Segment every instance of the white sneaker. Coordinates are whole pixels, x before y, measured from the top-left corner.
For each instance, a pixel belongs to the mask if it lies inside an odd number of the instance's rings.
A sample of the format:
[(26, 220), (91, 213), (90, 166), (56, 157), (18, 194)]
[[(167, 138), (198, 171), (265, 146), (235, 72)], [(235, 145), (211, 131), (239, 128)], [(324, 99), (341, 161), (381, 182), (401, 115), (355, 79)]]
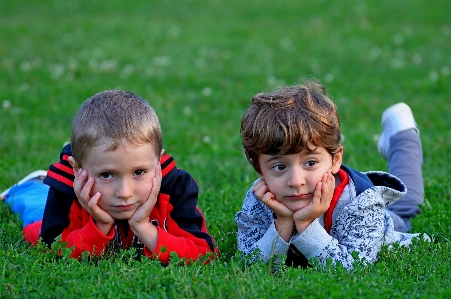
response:
[(47, 171), (41, 170), (37, 170), (33, 172), (26, 176), (14, 185), (6, 190), (0, 194), (0, 200), (3, 200), (6, 195), (9, 191), (10, 189), (16, 185), (19, 185), (26, 182), (34, 180), (43, 180), (47, 174)]
[(378, 141), (378, 151), (386, 160), (388, 157), (390, 146), (390, 138), (399, 132), (411, 129), (414, 129), (418, 134), (420, 133), (416, 123), (414, 119), (413, 114), (409, 106), (402, 102), (389, 107), (385, 110), (382, 115), (382, 123), (383, 131)]

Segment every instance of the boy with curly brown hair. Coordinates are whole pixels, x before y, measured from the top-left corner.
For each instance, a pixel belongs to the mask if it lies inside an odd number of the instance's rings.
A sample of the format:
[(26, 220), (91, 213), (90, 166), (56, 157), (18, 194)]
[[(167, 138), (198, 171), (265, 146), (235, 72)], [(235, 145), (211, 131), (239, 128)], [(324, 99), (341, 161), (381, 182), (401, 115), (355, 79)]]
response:
[(352, 268), (354, 260), (351, 252), (357, 252), (359, 257), (369, 263), (375, 262), (382, 245), (398, 242), (402, 245), (408, 245), (417, 234), (408, 234), (410, 219), (420, 212), (418, 205), (423, 203), (422, 152), (419, 133), (410, 108), (402, 102), (389, 108), (383, 114), (383, 133), (379, 142), (379, 152), (389, 160), (389, 169), (393, 174), (377, 171), (362, 173), (342, 164), (344, 150), (341, 140), (340, 122), (337, 107), (329, 98), (324, 87), (319, 82), (309, 81), (304, 85), (284, 87), (269, 93), (260, 93), (254, 96), (251, 105), (244, 114), (241, 124), (242, 143), (248, 160), (260, 177), (246, 194), (242, 210), (235, 215), (238, 226), (238, 248), (245, 254), (256, 254), (264, 261), (269, 261), (273, 255), (279, 264), (281, 255), (286, 255), (286, 265), (307, 266), (312, 258), (324, 266), (329, 258), (335, 263), (339, 262), (348, 269)]

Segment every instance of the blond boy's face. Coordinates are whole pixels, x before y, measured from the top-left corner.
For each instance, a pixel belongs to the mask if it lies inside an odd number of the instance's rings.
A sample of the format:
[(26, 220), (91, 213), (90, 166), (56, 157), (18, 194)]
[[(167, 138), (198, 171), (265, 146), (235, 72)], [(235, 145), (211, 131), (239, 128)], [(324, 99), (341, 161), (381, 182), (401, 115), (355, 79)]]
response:
[(275, 195), (277, 200), (282, 203), (294, 212), (301, 209), (310, 203), (313, 197), (317, 183), (321, 181), (323, 175), (331, 168), (333, 174), (337, 173), (341, 165), (342, 159), (342, 151), (333, 157), (322, 147), (318, 147), (312, 152), (305, 150), (297, 154), (283, 155), (267, 155), (263, 154), (259, 156), (259, 163), (261, 170), (261, 176), (265, 181), (271, 193)]
[(115, 219), (130, 219), (138, 207), (148, 199), (152, 186), (152, 181), (155, 176), (155, 171), (161, 157), (156, 155), (154, 148), (151, 144), (135, 145), (126, 142), (121, 144), (113, 151), (106, 151), (110, 147), (110, 143), (104, 143), (91, 149), (83, 162), (83, 169), (87, 171), (89, 176), (94, 178), (95, 182), (90, 194), (92, 197), (97, 191), (102, 195), (97, 204)]

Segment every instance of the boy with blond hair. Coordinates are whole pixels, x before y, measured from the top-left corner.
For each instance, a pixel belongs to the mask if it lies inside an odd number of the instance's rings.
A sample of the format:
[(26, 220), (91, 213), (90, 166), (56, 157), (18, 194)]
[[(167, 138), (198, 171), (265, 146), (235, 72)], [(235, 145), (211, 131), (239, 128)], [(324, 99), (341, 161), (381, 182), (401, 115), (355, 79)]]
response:
[(72, 248), (72, 257), (79, 258), (85, 250), (92, 256), (98, 256), (111, 249), (135, 247), (141, 253), (149, 257), (157, 258), (164, 263), (169, 262), (171, 252), (175, 252), (180, 258), (195, 260), (210, 253), (217, 254), (212, 237), (208, 234), (205, 219), (197, 204), (199, 190), (196, 182), (186, 171), (177, 168), (172, 157), (164, 153), (160, 123), (154, 110), (144, 99), (130, 92), (118, 90), (111, 90), (96, 94), (85, 101), (75, 116), (72, 126), (71, 143), (65, 146), (60, 155), (60, 161), (51, 165), (43, 182), (49, 186), (42, 222), (34, 222), (24, 229), (25, 238), (36, 235), (35, 231), (40, 229), (40, 237), (50, 246), (60, 234), (62, 242), (67, 242), (67, 247)]
[(303, 85), (282, 88), (270, 93), (260, 93), (254, 96), (251, 105), (244, 114), (241, 124), (242, 143), (248, 160), (260, 177), (246, 194), (242, 210), (235, 215), (238, 226), (238, 248), (245, 254), (256, 254), (265, 262), (275, 255), (275, 261), (280, 262), (280, 256), (286, 255), (286, 264), (292, 266), (307, 266), (312, 258), (324, 267), (329, 257), (334, 264), (338, 262), (348, 269), (352, 268), (354, 260), (351, 252), (357, 252), (359, 257), (369, 263), (375, 262), (382, 245), (397, 243), (407, 246), (417, 234), (407, 234), (411, 228), (410, 219), (420, 212), (418, 205), (423, 203), (423, 185), (421, 169), (422, 159), (421, 141), (411, 110), (406, 104), (400, 103), (389, 108), (383, 114), (383, 133), (379, 142), (379, 152), (389, 160), (389, 169), (394, 175), (379, 171), (361, 173), (342, 164), (344, 149), (341, 143), (340, 121), (336, 106), (328, 97), (325, 89), (320, 83), (309, 81)]

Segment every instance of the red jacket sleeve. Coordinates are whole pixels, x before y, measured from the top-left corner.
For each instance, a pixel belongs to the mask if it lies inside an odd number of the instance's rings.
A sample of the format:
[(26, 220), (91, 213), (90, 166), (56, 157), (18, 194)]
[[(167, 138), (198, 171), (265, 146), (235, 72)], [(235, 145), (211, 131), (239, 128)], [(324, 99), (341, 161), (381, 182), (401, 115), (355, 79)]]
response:
[[(157, 256), (159, 260), (165, 263), (169, 262), (170, 252), (175, 252), (179, 257), (194, 260), (209, 253), (213, 253), (212, 257), (219, 254), (217, 248), (215, 247), (213, 238), (207, 231), (205, 218), (201, 211), (197, 206), (199, 190), (196, 182), (187, 171), (176, 168), (175, 163), (165, 175), (166, 180), (162, 182), (157, 203), (150, 216), (150, 221), (158, 226), (158, 242), (154, 253), (147, 248), (144, 249), (144, 253), (148, 256)], [(174, 163), (170, 156), (167, 162), (162, 160), (162, 168), (165, 168), (165, 163), (169, 162)]]
[(213, 257), (219, 253), (215, 250), (211, 250), (207, 244), (207, 247), (203, 240), (195, 238), (189, 237), (179, 237), (172, 234), (158, 227), (158, 241), (156, 249), (153, 254), (146, 246), (144, 252), (145, 255), (151, 257), (157, 257), (161, 262), (165, 263), (169, 263), (170, 259), (170, 253), (175, 252), (180, 258), (184, 258), (188, 260), (196, 260), (200, 257), (205, 255), (210, 252), (215, 254), (211, 257)]
[[(186, 195), (173, 200), (167, 195), (160, 193), (157, 203), (157, 208), (152, 211), (150, 219), (154, 224), (156, 219), (164, 219), (157, 227), (158, 231), (158, 240), (155, 252), (151, 252), (148, 248), (144, 247), (144, 254), (150, 257), (157, 257), (161, 262), (165, 263), (169, 262), (171, 252), (175, 252), (180, 258), (184, 258), (190, 260), (194, 260), (209, 253), (213, 253), (212, 257), (219, 254), (213, 243), (213, 239), (208, 233), (205, 223), (205, 219), (198, 207), (196, 206), (197, 200), (197, 195), (192, 197)], [(177, 206), (172, 206), (173, 201)], [(163, 215), (159, 215), (156, 213), (162, 213)]]
[(70, 224), (62, 233), (62, 241), (67, 243), (68, 248), (74, 247), (71, 256), (71, 257), (80, 258), (83, 251), (88, 251), (92, 255), (97, 256), (103, 253), (109, 242), (114, 238), (115, 232), (113, 226), (108, 235), (103, 235), (98, 229), (89, 213), (84, 209), (81, 206), (77, 201), (73, 201), (69, 215)]

